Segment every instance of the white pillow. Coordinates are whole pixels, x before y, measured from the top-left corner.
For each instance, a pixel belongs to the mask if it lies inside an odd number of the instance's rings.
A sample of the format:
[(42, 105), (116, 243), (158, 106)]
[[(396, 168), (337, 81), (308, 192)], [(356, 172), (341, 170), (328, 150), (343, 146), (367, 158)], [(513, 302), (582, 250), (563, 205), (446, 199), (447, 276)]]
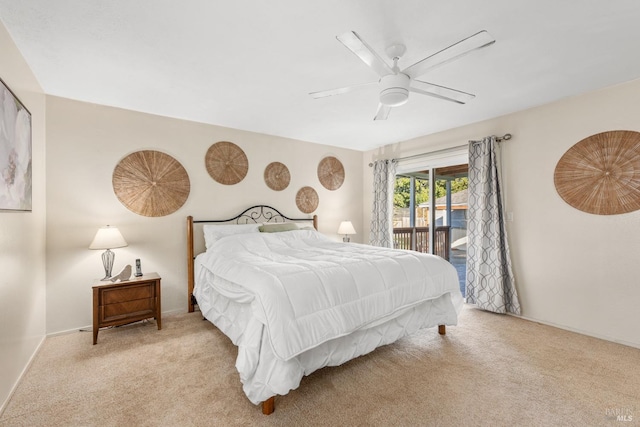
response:
[(310, 221), (302, 222), (295, 222), (299, 229), (314, 229), (313, 222), (311, 219)]
[(211, 248), (215, 242), (224, 237), (236, 234), (242, 234), (246, 233), (259, 232), (258, 228), (262, 224), (256, 223), (251, 224), (204, 224), (203, 229), (206, 249)]

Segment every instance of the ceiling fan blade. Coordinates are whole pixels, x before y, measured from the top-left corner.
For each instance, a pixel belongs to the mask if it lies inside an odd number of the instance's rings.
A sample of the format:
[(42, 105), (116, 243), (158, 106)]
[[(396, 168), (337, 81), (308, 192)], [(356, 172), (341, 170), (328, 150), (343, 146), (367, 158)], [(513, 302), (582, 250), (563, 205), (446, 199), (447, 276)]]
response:
[(393, 74), (392, 70), (382, 58), (369, 46), (359, 37), (357, 33), (350, 31), (335, 37), (342, 43), (380, 76), (382, 77), (389, 74)]
[(418, 80), (412, 80), (409, 90), (413, 92), (455, 102), (460, 104), (464, 104), (475, 98), (475, 95), (449, 88)]
[(374, 121), (379, 120), (386, 120), (388, 117), (392, 107), (380, 103), (375, 117), (374, 116)]
[(404, 69), (402, 73), (406, 74), (412, 78), (415, 78), (420, 76), (430, 69), (459, 58), (468, 53), (474, 50), (493, 44), (495, 40), (490, 34), (483, 30), (448, 47)]
[(367, 83), (359, 84), (346, 87), (339, 88), (309, 93), (309, 95), (316, 99), (345, 93), (362, 88), (363, 87), (379, 83), (377, 82), (369, 82)]

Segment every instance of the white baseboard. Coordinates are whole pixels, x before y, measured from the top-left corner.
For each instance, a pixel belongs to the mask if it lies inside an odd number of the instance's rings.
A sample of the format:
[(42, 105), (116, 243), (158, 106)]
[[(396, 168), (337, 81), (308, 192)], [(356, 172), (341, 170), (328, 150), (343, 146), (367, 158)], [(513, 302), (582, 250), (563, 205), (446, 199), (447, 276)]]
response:
[(635, 343), (626, 341), (613, 338), (613, 337), (597, 334), (582, 330), (541, 320), (511, 313), (507, 313), (508, 315), (520, 318), (529, 321), (542, 324), (560, 329), (603, 340), (620, 344), (631, 347), (640, 349), (640, 343)]
[[(69, 334), (70, 333), (75, 333), (79, 331), (90, 332), (92, 331), (92, 325), (85, 325), (87, 326), (82, 326), (66, 330), (59, 331), (48, 333), (46, 337), (52, 337)], [(183, 309), (173, 309), (175, 310), (163, 311), (162, 316), (177, 314), (187, 312)]]
[(167, 311), (163, 311), (162, 314), (163, 316), (168, 315), (179, 314), (183, 313), (187, 313), (188, 312), (184, 309), (175, 309), (173, 310)]
[(76, 328), (60, 331), (49, 333), (47, 335), (48, 338), (53, 337), (69, 334), (71, 333), (75, 333), (79, 331), (91, 331), (92, 329), (92, 325), (87, 325), (89, 326), (85, 326), (77, 328)]
[(42, 346), (46, 339), (44, 335), (36, 347), (33, 353), (30, 357), (27, 363), (23, 369), (20, 374), (7, 396), (5, 400), (0, 407), (0, 418), (10, 401), (12, 397), (27, 371), (30, 367), (37, 354), (38, 354)]

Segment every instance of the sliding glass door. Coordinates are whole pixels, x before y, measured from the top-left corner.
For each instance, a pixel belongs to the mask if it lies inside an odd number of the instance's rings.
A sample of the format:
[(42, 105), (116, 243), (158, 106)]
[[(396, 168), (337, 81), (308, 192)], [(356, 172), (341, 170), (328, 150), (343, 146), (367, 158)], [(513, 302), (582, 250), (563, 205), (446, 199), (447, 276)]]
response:
[(467, 164), (425, 169), (414, 172), (405, 172), (396, 176), (394, 196), (394, 247), (435, 254), (451, 262), (458, 272), (461, 292), (463, 296), (466, 277), (466, 244), (468, 168)]

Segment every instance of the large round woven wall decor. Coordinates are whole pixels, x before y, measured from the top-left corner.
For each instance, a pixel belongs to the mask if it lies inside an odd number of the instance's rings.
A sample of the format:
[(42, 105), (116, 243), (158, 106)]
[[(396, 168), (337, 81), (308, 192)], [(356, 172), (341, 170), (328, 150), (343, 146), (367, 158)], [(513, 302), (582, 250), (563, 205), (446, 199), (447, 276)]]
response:
[(601, 215), (609, 215), (627, 213), (640, 209), (640, 133), (633, 131), (609, 131), (590, 136), (578, 142), (563, 155), (556, 166), (554, 176), (554, 184), (560, 196), (570, 205), (584, 212)]
[(214, 180), (221, 184), (230, 185), (236, 184), (243, 180), (248, 171), (248, 160), (243, 150), (235, 144), (227, 141), (222, 141), (214, 144), (208, 149), (205, 158), (205, 162), (208, 173)]
[(319, 203), (319, 198), (317, 192), (311, 187), (305, 186), (298, 191), (296, 195), (296, 204), (300, 211), (304, 213), (310, 213), (314, 212), (317, 208)]
[(264, 174), (264, 178), (265, 182), (269, 188), (276, 191), (280, 191), (286, 189), (290, 182), (290, 173), (286, 165), (282, 163), (278, 162), (271, 162), (265, 169)]
[(344, 168), (341, 162), (335, 157), (330, 156), (322, 159), (318, 165), (317, 172), (320, 183), (328, 190), (336, 190), (343, 184), (345, 176)]
[(179, 209), (186, 201), (190, 192), (190, 181), (187, 173), (183, 166), (174, 158), (162, 152), (150, 150), (145, 150), (132, 153), (121, 160), (116, 166), (113, 172), (112, 183), (115, 194), (121, 203), (131, 211), (137, 214), (149, 217), (157, 217), (169, 215)]

